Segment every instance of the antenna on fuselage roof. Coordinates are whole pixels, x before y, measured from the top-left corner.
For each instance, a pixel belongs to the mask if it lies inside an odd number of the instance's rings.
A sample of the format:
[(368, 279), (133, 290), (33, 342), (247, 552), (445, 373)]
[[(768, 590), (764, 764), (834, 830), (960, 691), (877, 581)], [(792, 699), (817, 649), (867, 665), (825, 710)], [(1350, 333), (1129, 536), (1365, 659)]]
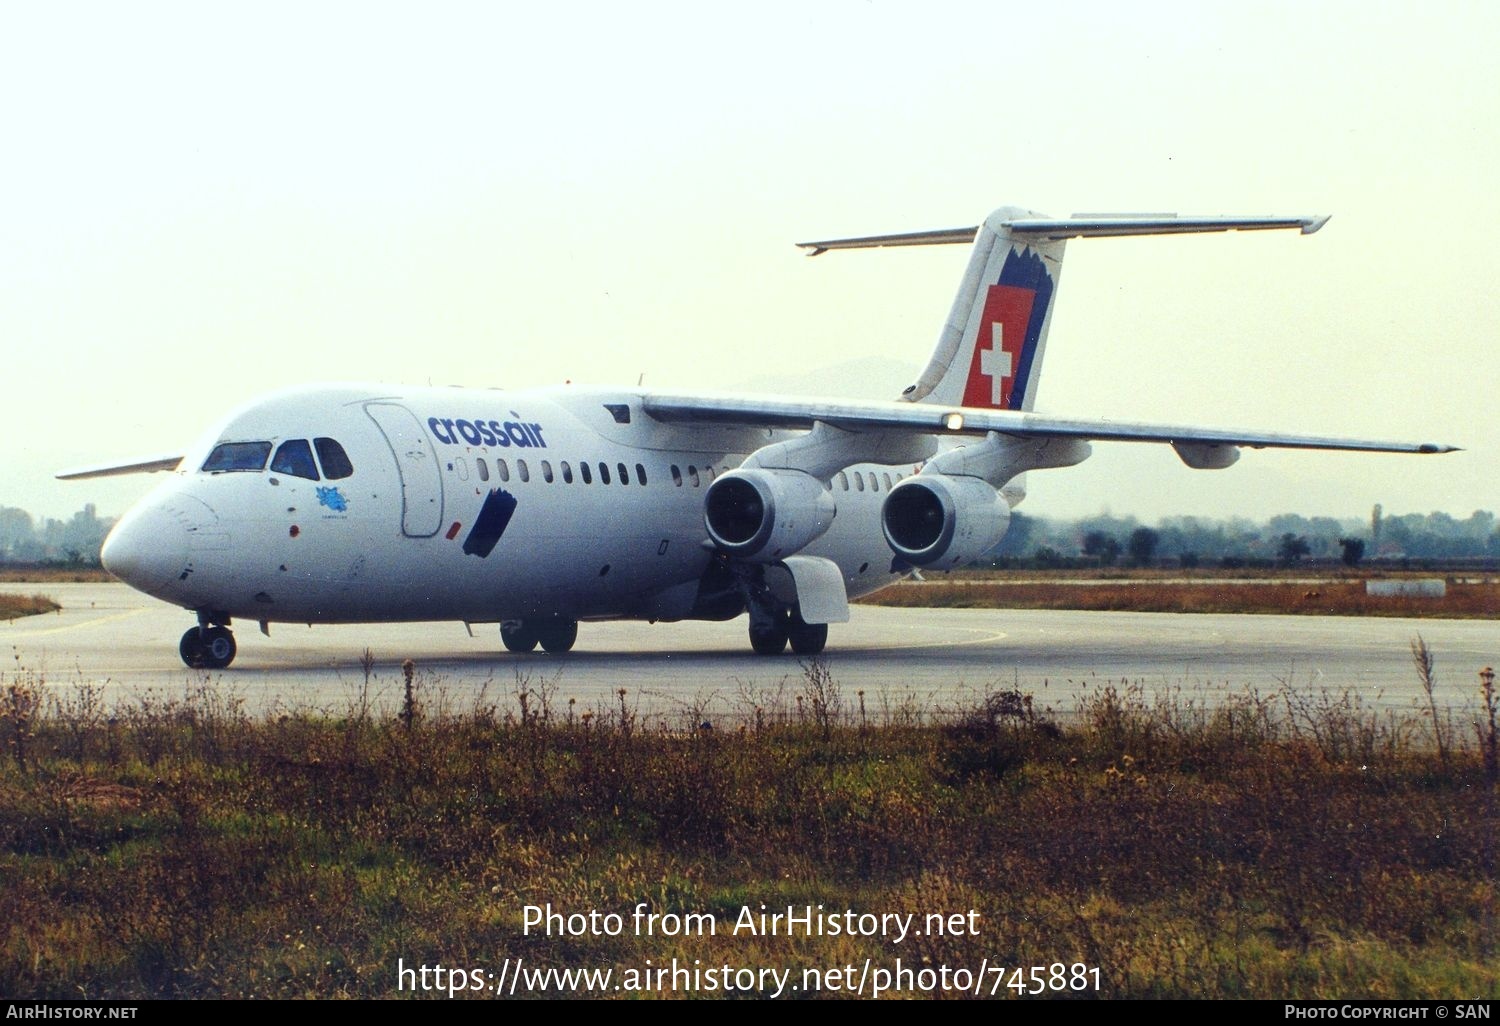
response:
[(644, 371), (642, 371), (638, 378), (637, 386), (639, 387), (643, 385), (644, 377)]

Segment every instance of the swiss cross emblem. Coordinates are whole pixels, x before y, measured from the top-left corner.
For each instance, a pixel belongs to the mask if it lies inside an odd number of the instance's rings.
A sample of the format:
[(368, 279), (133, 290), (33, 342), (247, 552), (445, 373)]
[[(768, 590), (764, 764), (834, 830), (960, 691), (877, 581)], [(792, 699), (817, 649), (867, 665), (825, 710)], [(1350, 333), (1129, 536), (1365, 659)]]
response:
[(1016, 408), (1016, 376), (1020, 368), (1021, 356), (1036, 293), (1031, 289), (997, 284), (989, 287), (975, 343), (963, 400), (965, 406), (996, 408)]
[(981, 374), (990, 378), (992, 403), (997, 407), (1002, 405), (1007, 393), (1006, 385), (1013, 376), (1014, 360), (1012, 354), (1004, 350), (1004, 323), (994, 321), (991, 325), (991, 346), (979, 353)]

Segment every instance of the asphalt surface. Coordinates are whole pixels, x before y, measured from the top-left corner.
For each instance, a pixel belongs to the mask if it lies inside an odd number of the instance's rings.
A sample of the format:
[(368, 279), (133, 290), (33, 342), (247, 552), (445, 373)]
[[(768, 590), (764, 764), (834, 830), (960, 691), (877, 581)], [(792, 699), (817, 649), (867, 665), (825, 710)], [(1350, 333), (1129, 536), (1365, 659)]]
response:
[[(658, 720), (731, 719), (761, 707), (795, 709), (795, 696), (805, 691), (804, 669), (796, 657), (760, 658), (749, 652), (744, 618), (726, 623), (606, 623), (581, 625), (576, 649), (565, 657), (505, 653), (494, 625), (475, 626), (472, 638), (459, 623), (337, 626), (273, 625), (268, 639), (250, 622), (235, 625), (240, 655), (230, 669), (208, 673), (185, 669), (177, 655), (178, 638), (193, 621), (191, 615), (116, 584), (0, 584), (4, 591), (47, 594), (64, 606), (62, 612), (0, 623), (5, 677), (30, 676), (64, 699), (82, 684), (103, 685), (106, 701), (149, 695), (177, 701), (209, 684), (220, 697), (231, 696), (253, 712), (308, 708), (340, 713), (365, 697), (388, 709), (401, 701), (403, 660), (412, 659), (427, 704), (466, 707), (478, 698), (514, 708), (517, 690), (545, 691), (554, 713), (618, 707), (622, 687), (630, 709)], [(852, 623), (832, 626), (825, 660), (845, 709), (856, 710), (860, 690), (872, 718), (897, 710), (941, 711), (970, 706), (990, 690), (1017, 687), (1056, 710), (1071, 710), (1081, 696), (1110, 683), (1207, 703), (1253, 688), (1262, 694), (1286, 688), (1308, 700), (1351, 693), (1369, 707), (1409, 710), (1426, 703), (1410, 658), (1409, 642), (1420, 634), (1436, 654), (1439, 703), (1466, 711), (1477, 703), (1478, 669), (1500, 662), (1500, 626), (1494, 621), (1004, 610), (854, 608)], [(368, 679), (361, 660), (366, 648), (374, 658)]]

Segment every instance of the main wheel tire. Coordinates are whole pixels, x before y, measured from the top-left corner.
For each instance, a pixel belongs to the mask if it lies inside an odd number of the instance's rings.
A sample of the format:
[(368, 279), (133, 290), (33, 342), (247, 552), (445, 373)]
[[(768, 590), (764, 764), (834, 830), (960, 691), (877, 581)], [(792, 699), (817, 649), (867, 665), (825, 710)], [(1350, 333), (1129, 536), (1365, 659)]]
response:
[(187, 667), (197, 669), (204, 667), (205, 648), (201, 629), (197, 627), (192, 627), (185, 632), (180, 641), (179, 648), (179, 654)]
[(793, 614), (789, 625), (788, 638), (792, 651), (798, 655), (810, 656), (820, 654), (825, 648), (828, 635), (828, 624), (806, 624), (800, 616)]
[(788, 636), (785, 623), (779, 619), (771, 625), (758, 627), (753, 620), (748, 631), (752, 649), (756, 654), (769, 656), (781, 654), (786, 647)]
[(513, 626), (509, 626), (507, 621), (501, 624), (500, 631), (502, 641), (507, 650), (514, 653), (524, 653), (532, 651), (537, 645), (539, 638), (537, 628), (525, 621), (515, 621)]
[(545, 651), (552, 654), (562, 654), (571, 650), (577, 640), (578, 626), (577, 621), (569, 620), (555, 620), (542, 625), (538, 632), (540, 644)]
[(232, 633), (228, 628), (221, 626), (213, 626), (204, 632), (203, 641), (203, 667), (210, 669), (223, 669), (231, 664), (237, 653), (237, 646)]

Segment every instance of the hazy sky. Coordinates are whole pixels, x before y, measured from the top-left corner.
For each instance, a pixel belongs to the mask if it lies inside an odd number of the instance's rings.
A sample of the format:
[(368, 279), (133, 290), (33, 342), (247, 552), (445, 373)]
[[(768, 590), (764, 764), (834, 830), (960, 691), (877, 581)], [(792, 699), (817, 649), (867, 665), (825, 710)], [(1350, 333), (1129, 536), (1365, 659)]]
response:
[(1227, 472), (1188, 472), (1167, 447), (1100, 444), (1088, 465), (1031, 475), (1030, 514), (1366, 514), (1375, 501), (1392, 513), (1500, 507), (1497, 315), (1500, 7), (1484, 3), (964, 4), (806, 1), (792, 4), (8, 4), (1, 15), (0, 369), (6, 388), (0, 503), (60, 517), (91, 501), (115, 516), (159, 477), (64, 484), (50, 479), (57, 468), (177, 452), (229, 407), (280, 386), (324, 379), (519, 387), (571, 380), (724, 389), (800, 380), (808, 390), (893, 396), (928, 356), (968, 256), (961, 247), (800, 257), (796, 240), (972, 224), (1003, 203), (1055, 214), (1110, 210), (1334, 215), (1321, 234), (1276, 233), (1070, 243), (1037, 408), (1059, 414), (1449, 442), (1469, 451), (1439, 458), (1251, 452)]

